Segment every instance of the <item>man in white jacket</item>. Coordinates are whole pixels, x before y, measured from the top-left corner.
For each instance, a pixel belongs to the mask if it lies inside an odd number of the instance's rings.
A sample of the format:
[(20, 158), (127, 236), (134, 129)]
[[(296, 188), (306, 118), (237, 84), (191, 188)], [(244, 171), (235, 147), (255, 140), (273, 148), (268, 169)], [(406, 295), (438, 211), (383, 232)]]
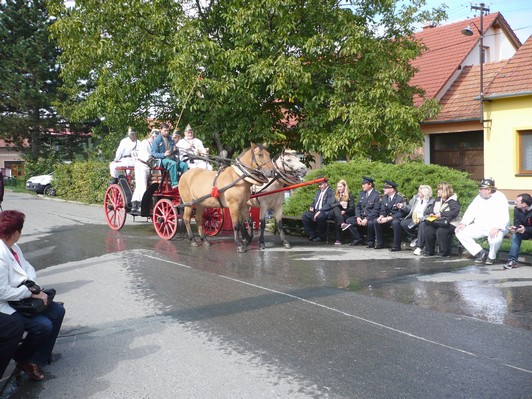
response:
[(149, 137), (141, 141), (138, 147), (138, 156), (135, 162), (134, 168), (135, 172), (135, 189), (132, 196), (132, 207), (131, 214), (136, 215), (140, 215), (141, 211), (140, 207), (143, 196), (147, 189), (147, 184), (150, 174), (151, 168), (148, 162), (151, 155), (152, 144), (160, 132), (158, 129), (153, 129), (151, 132)]
[(127, 137), (121, 140), (116, 152), (114, 160), (109, 164), (110, 172), (113, 179), (118, 178), (119, 174), (118, 167), (133, 167), (137, 156), (137, 133), (133, 128), (129, 128)]
[[(505, 195), (501, 192), (497, 191), (494, 180), (489, 177), (481, 181), (479, 188), (479, 194), (468, 207), (455, 231), (456, 236), (461, 243), (469, 253), (475, 256), (475, 263), (485, 263), (489, 265), (494, 264), (496, 257), (504, 236), (508, 232), (509, 216), (509, 210), (508, 201)], [(483, 237), (487, 237), (489, 245), (489, 252), (483, 249), (475, 240)]]

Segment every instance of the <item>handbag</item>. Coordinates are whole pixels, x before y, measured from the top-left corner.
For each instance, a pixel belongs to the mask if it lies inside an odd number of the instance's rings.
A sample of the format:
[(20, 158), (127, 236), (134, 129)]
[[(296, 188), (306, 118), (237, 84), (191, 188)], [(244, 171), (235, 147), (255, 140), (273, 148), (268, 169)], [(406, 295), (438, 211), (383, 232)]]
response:
[(42, 312), (48, 307), (54, 298), (56, 293), (56, 289), (46, 289), (42, 291), (48, 295), (48, 300), (46, 305), (43, 300), (39, 298), (27, 298), (17, 301), (8, 301), (9, 305), (14, 308), (18, 312), (22, 314), (22, 315), (30, 317)]

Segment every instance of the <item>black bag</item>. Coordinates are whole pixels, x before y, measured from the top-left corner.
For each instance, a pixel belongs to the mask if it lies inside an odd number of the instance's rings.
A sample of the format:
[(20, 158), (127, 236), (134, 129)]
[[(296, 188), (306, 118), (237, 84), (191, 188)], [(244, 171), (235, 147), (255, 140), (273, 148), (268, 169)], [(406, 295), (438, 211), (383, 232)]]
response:
[(48, 307), (54, 298), (56, 293), (56, 289), (46, 289), (42, 291), (48, 295), (48, 300), (46, 306), (43, 300), (39, 298), (27, 298), (17, 301), (8, 301), (9, 305), (15, 309), (18, 312), (25, 316), (31, 317), (32, 316), (42, 312)]

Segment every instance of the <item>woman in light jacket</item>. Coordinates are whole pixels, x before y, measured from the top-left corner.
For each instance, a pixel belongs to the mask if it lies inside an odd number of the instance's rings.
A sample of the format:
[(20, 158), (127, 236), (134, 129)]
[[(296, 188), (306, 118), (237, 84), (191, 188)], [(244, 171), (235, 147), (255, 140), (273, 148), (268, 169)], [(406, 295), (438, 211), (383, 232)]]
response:
[(25, 218), (24, 214), (18, 211), (11, 210), (0, 212), (0, 312), (12, 315), (23, 323), (27, 335), (12, 357), (16, 362), (16, 367), (26, 373), (31, 380), (41, 381), (45, 378), (41, 368), (49, 362), (65, 313), (64, 307), (60, 304), (52, 301), (44, 311), (32, 316), (24, 316), (11, 307), (8, 302), (21, 300), (25, 298), (41, 298), (46, 304), (48, 300), (48, 295), (34, 287), (30, 288), (23, 284), (27, 280), (36, 281), (36, 272), (30, 263), (25, 259), (21, 250), (16, 243), (20, 238)]
[(436, 238), (439, 245), (439, 252), (438, 256), (447, 257), (451, 256), (451, 248), (452, 236), (456, 227), (459, 222), (460, 206), (456, 195), (451, 185), (445, 182), (438, 185), (438, 198), (434, 203), (431, 208), (427, 210), (434, 221), (425, 220), (425, 255), (434, 255)]

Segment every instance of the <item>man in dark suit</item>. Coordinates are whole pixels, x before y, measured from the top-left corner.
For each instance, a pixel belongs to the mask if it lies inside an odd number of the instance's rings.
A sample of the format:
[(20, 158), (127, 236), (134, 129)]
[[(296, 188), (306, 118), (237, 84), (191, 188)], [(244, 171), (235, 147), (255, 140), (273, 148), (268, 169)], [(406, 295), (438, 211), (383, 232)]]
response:
[(355, 216), (349, 217), (343, 225), (341, 226), (343, 230), (348, 229), (352, 237), (352, 242), (349, 244), (354, 246), (362, 244), (362, 237), (359, 229), (362, 227), (367, 227), (367, 232), (368, 238), (367, 243), (368, 247), (373, 247), (375, 240), (374, 220), (379, 216), (380, 208), (381, 204), (380, 199), (380, 194), (374, 188), (374, 179), (370, 177), (362, 176), (362, 189), (359, 194), (357, 203), (355, 209)]
[(308, 211), (307, 211), (301, 216), (305, 231), (310, 241), (319, 242), (326, 241), (326, 221), (335, 218), (332, 205), (336, 202), (334, 192), (328, 185), (327, 181), (318, 182), (319, 189), (316, 193), (313, 201)]
[(24, 324), (16, 318), (10, 315), (4, 313), (0, 313), (0, 379), (1, 379), (10, 361), (22, 338), (24, 331)]
[(381, 249), (384, 247), (383, 234), (383, 227), (387, 227), (392, 226), (394, 233), (393, 245), (390, 251), (401, 251), (401, 233), (402, 229), (400, 224), (404, 216), (403, 205), (405, 198), (396, 192), (398, 184), (393, 181), (385, 180), (385, 184), (383, 185), (384, 195), (382, 199), (379, 217), (374, 222), (376, 241), (375, 249)]

